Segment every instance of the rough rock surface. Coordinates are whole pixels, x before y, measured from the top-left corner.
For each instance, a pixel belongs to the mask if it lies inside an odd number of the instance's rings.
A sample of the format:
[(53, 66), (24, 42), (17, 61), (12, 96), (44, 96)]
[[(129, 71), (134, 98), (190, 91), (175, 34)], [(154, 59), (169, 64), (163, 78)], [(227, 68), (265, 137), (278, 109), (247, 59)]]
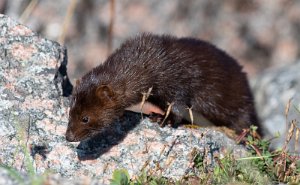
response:
[[(235, 145), (234, 141), (228, 138), (222, 133), (207, 129), (192, 129), (181, 127), (176, 129), (168, 127), (160, 128), (157, 123), (150, 123), (148, 119), (144, 119), (140, 124), (141, 117), (139, 114), (129, 113), (121, 119), (113, 124), (111, 129), (90, 140), (83, 141), (79, 144), (66, 142), (64, 135), (68, 120), (68, 98), (63, 97), (68, 95), (72, 88), (68, 80), (66, 72), (67, 59), (65, 49), (55, 42), (40, 37), (35, 33), (4, 15), (0, 15), (0, 138), (0, 180), (0, 184), (17, 184), (18, 179), (24, 182), (29, 182), (33, 177), (45, 174), (50, 174), (47, 178), (48, 184), (67, 184), (75, 181), (80, 184), (108, 184), (113, 171), (118, 168), (126, 168), (132, 176), (139, 174), (143, 169), (176, 179), (190, 173), (197, 173), (193, 168), (192, 151), (197, 151), (201, 153), (209, 151), (208, 157), (212, 157), (216, 152), (221, 154), (232, 149), (236, 156), (245, 155), (244, 147)], [(21, 173), (19, 178), (10, 177), (11, 173), (6, 170), (9, 166)], [(61, 180), (61, 176), (66, 180)]]
[[(274, 136), (278, 131), (281, 136), (279, 140), (274, 140), (274, 147), (283, 146), (287, 130), (287, 123), (289, 123), (293, 120), (298, 120), (295, 122), (298, 128), (300, 128), (300, 123), (299, 125), (300, 118), (300, 80), (299, 82), (300, 76), (299, 70), (300, 68), (300, 60), (296, 63), (279, 69), (270, 69), (255, 79), (254, 86), (255, 98), (258, 103), (257, 106), (258, 112), (262, 122), (269, 134)], [(291, 99), (291, 105), (289, 110), (287, 119), (286, 120), (285, 108), (288, 104)], [(291, 150), (293, 151), (295, 139), (291, 141)], [(300, 144), (298, 144), (298, 149), (300, 149)]]

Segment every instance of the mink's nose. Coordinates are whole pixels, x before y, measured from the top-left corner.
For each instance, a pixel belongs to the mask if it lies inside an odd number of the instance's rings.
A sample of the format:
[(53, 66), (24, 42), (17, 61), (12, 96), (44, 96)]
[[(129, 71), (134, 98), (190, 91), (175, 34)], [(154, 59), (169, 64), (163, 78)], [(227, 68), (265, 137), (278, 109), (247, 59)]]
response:
[(75, 140), (75, 136), (68, 128), (65, 135), (66, 135), (66, 140), (69, 142), (74, 142)]

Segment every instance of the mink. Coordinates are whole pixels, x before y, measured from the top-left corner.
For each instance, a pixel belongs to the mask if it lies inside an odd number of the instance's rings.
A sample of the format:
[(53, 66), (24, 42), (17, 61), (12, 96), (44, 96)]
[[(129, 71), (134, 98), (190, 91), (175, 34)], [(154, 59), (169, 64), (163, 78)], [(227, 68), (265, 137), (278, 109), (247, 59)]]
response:
[[(165, 115), (169, 107), (175, 123), (185, 120), (189, 120), (186, 115), (190, 115), (188, 108), (195, 117), (200, 117), (202, 121), (197, 122), (197, 118), (194, 122), (200, 125), (205, 122), (214, 124), (216, 126), (224, 126), (233, 130), (237, 133), (241, 133), (244, 128), (249, 128), (252, 124), (260, 127), (254, 105), (254, 100), (247, 79), (246, 74), (242, 71), (242, 67), (230, 56), (210, 43), (194, 38), (179, 38), (168, 35), (158, 35), (147, 33), (143, 33), (127, 40), (112, 54), (108, 57), (106, 61), (93, 69), (78, 80), (72, 95), (70, 106), (68, 127), (66, 133), (66, 139), (71, 142), (80, 141), (91, 137), (110, 127), (112, 123), (123, 115), (125, 110), (130, 110), (143, 103), (148, 107), (152, 107), (152, 112)], [(147, 93), (147, 101), (141, 102)], [(150, 108), (148, 113), (152, 113)]]

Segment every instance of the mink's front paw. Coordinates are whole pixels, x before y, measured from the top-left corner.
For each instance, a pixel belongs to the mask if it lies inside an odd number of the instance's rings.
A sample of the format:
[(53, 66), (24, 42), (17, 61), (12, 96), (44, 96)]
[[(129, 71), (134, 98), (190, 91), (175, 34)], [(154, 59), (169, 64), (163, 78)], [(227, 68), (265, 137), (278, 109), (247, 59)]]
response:
[(161, 124), (164, 119), (164, 115), (154, 113), (150, 113), (152, 114), (149, 114), (148, 118), (149, 118), (151, 122), (156, 122), (160, 124), (161, 126)]
[(175, 115), (171, 113), (166, 119), (165, 116), (165, 115), (158, 114), (152, 113), (150, 114), (148, 115), (150, 116), (148, 116), (151, 122), (155, 122), (159, 124), (161, 127), (165, 127), (163, 126), (168, 125), (174, 128), (176, 128), (182, 123), (182, 119), (180, 116), (180, 118)]

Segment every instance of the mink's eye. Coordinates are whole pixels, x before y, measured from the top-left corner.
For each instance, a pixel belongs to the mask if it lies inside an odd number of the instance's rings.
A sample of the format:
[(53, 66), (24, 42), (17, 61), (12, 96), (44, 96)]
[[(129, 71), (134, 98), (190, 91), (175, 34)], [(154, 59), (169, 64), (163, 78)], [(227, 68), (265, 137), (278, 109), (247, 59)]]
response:
[(89, 117), (85, 116), (82, 118), (82, 122), (86, 124), (89, 122)]

